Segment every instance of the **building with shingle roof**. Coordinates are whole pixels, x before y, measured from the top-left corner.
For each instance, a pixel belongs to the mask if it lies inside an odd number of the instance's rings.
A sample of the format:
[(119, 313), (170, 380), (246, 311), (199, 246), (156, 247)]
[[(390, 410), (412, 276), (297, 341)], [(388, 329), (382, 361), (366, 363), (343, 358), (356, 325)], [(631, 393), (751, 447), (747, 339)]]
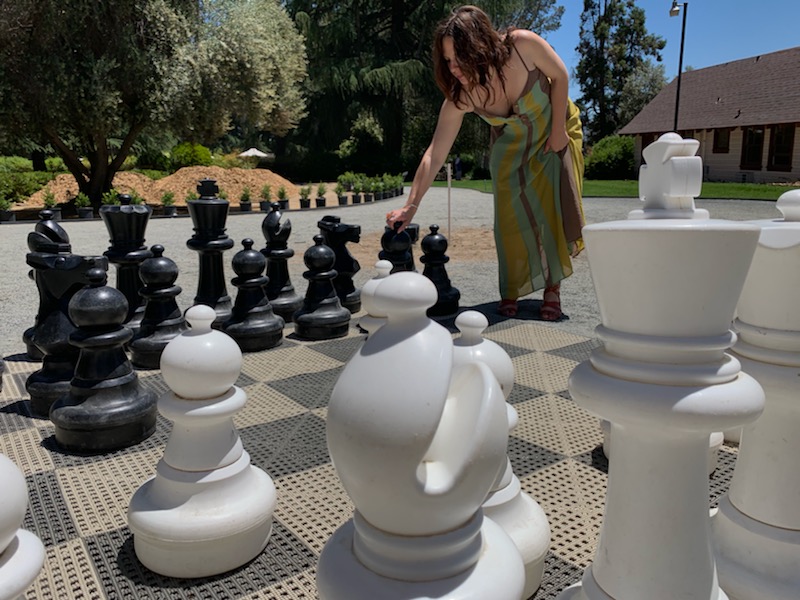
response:
[[(800, 47), (793, 48), (696, 70), (685, 71), (682, 75), (677, 132), (684, 136), (700, 140), (699, 156), (703, 159), (705, 180), (767, 183), (778, 182), (796, 182), (800, 179)], [(677, 78), (669, 84), (626, 125), (620, 130), (619, 134), (636, 136), (636, 161), (641, 165), (641, 150), (663, 133), (673, 131), (677, 82)]]

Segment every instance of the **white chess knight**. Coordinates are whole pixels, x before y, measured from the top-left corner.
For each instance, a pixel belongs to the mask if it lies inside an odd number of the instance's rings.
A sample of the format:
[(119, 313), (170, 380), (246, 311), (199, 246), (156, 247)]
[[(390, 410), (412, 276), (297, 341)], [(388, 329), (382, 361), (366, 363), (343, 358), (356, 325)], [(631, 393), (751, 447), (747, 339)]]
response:
[[(526, 574), (526, 581), (523, 598), (530, 598), (541, 584), (546, 556), (550, 543), (550, 527), (545, 513), (538, 503), (521, 489), (520, 481), (513, 472), (511, 463), (507, 457), (505, 466), (483, 506), (484, 514), (500, 525), (513, 540), (523, 558)], [(482, 333), (488, 326), (488, 319), (480, 312), (470, 310), (460, 313), (454, 322), (462, 335), (454, 341), (454, 360), (456, 364), (466, 364), (472, 362), (480, 362), (488, 365), (500, 384), (507, 402), (514, 386), (514, 365), (509, 355), (496, 343), (483, 337)], [(511, 403), (506, 403), (510, 432), (518, 424), (518, 413)]]
[(0, 482), (2, 482), (2, 496), (0, 500), (0, 600), (11, 600), (23, 597), (25, 591), (39, 574), (45, 559), (45, 551), (42, 542), (32, 533), (20, 528), (28, 507), (28, 498), (27, 487), (24, 476), (13, 462), (0, 452)]
[(742, 362), (742, 369), (757, 380), (766, 391), (766, 405), (762, 417), (742, 430), (738, 459), (728, 493), (720, 501), (719, 509), (711, 521), (721, 587), (735, 600), (792, 600), (800, 598), (800, 470), (797, 465), (800, 448), (800, 303), (800, 189), (783, 193), (776, 204), (784, 219), (755, 222), (761, 227), (759, 243), (738, 304), (734, 327), (740, 337), (732, 352)]
[(207, 577), (234, 569), (252, 560), (264, 549), (270, 536), (276, 497), (274, 484), (268, 475), (252, 465), (233, 423), (233, 416), (245, 406), (246, 392), (234, 385), (242, 366), (242, 354), (236, 342), (226, 334), (210, 329), (217, 313), (210, 307), (196, 304), (185, 313), (191, 329), (172, 340), (166, 347), (161, 358), (162, 374), (170, 390), (159, 399), (158, 408), (162, 415), (173, 422), (173, 428), (155, 476), (135, 491), (128, 510), (128, 524), (134, 536), (134, 549), (139, 560), (148, 568), (163, 575), (181, 578)]
[(454, 367), (451, 333), (427, 317), (426, 310), (438, 300), (435, 285), (421, 273), (401, 272), (386, 277), (376, 288), (373, 299), (376, 308), (387, 316), (387, 323), (371, 334), (357, 354), (347, 363), (332, 393), (327, 416), (328, 448), (338, 475), (355, 506), (355, 517), (337, 530), (323, 549), (317, 568), (317, 587), (321, 600), (412, 600), (416, 599), (485, 600), (518, 600), (523, 594), (524, 572), (520, 553), (503, 529), (483, 515), (481, 505), (506, 464), (508, 420), (502, 389), (488, 365), (475, 362)]
[(756, 380), (742, 372), (740, 362), (727, 351), (737, 339), (730, 326), (758, 240), (759, 228), (753, 224), (709, 219), (706, 212), (693, 209), (693, 195), (699, 193), (703, 163), (694, 155), (698, 142), (667, 133), (643, 152), (648, 162), (639, 179), (646, 208), (631, 213), (628, 220), (588, 225), (582, 230), (602, 321), (595, 332), (604, 345), (571, 372), (569, 390), (576, 403), (611, 423), (612, 456), (610, 460), (605, 513), (593, 564), (585, 571), (581, 583), (562, 592), (559, 600), (726, 600), (729, 596), (719, 587), (710, 534), (707, 461), (710, 434), (755, 421), (763, 408), (764, 392)]

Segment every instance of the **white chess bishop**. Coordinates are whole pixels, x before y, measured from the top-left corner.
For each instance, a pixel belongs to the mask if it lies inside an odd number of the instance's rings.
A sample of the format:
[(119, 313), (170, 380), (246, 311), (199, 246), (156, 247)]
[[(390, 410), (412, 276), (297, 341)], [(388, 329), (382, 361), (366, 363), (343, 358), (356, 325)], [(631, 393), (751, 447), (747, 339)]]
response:
[(413, 272), (399, 272), (384, 278), (373, 292), (374, 307), (386, 316), (387, 322), (372, 334), (344, 368), (332, 393), (327, 416), (328, 449), (340, 480), (355, 505), (354, 517), (335, 532), (321, 553), (316, 574), (321, 600), (412, 600), (416, 599), (487, 600), (518, 600), (523, 594), (524, 570), (520, 552), (502, 528), (484, 516), (481, 506), (506, 465), (508, 418), (502, 389), (488, 365), (477, 361), (454, 366), (452, 338), (448, 330), (426, 317), (426, 309), (437, 301), (437, 289), (427, 277)]
[(170, 390), (159, 399), (158, 411), (173, 423), (173, 428), (155, 476), (135, 491), (128, 510), (128, 524), (134, 536), (134, 547), (137, 557), (146, 567), (159, 574), (180, 578), (207, 577), (234, 569), (254, 559), (266, 546), (271, 532), (276, 490), (270, 476), (252, 465), (233, 422), (234, 415), (245, 406), (246, 392), (234, 385), (242, 365), (242, 352), (231, 337), (210, 327), (217, 315), (211, 307), (197, 304), (185, 313), (191, 329), (172, 340), (165, 348), (161, 358), (162, 375)]

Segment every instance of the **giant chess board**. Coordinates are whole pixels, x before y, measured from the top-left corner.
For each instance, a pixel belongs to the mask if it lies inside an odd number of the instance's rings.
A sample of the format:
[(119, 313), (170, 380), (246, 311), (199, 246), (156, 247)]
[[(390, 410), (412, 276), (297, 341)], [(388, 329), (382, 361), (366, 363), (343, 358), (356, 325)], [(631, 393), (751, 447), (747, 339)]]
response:
[[(132, 535), (126, 524), (126, 512), (133, 493), (154, 474), (172, 425), (160, 416), (156, 433), (148, 440), (126, 450), (91, 456), (66, 455), (55, 443), (52, 423), (31, 416), (25, 388), (26, 377), (40, 366), (20, 354), (7, 357), (0, 403), (0, 451), (13, 460), (26, 476), (31, 504), (22, 527), (36, 534), (47, 548), (45, 567), (25, 596), (32, 600), (63, 599), (315, 599), (315, 571), (318, 555), (330, 535), (351, 516), (353, 507), (339, 482), (326, 450), (325, 425), (328, 399), (341, 369), (365, 338), (353, 324), (347, 336), (336, 340), (309, 342), (297, 339), (290, 324), (280, 347), (247, 355), (237, 384), (249, 394), (246, 407), (234, 419), (252, 462), (273, 477), (278, 493), (273, 532), (266, 549), (255, 560), (232, 572), (206, 579), (182, 580), (160, 576), (143, 567), (135, 557)], [(509, 400), (519, 412), (519, 425), (509, 437), (509, 457), (525, 491), (543, 507), (551, 526), (552, 540), (542, 585), (534, 599), (550, 599), (579, 578), (592, 559), (602, 519), (608, 464), (602, 452), (599, 422), (569, 399), (567, 380), (575, 365), (586, 359), (598, 342), (533, 321), (511, 320), (497, 321), (496, 315), (486, 315), (494, 322), (484, 335), (502, 346), (514, 360), (517, 381)], [(726, 445), (720, 450), (718, 467), (710, 479), (710, 506), (726, 491), (738, 448)], [(167, 390), (159, 371), (138, 371), (142, 383), (160, 394)]]

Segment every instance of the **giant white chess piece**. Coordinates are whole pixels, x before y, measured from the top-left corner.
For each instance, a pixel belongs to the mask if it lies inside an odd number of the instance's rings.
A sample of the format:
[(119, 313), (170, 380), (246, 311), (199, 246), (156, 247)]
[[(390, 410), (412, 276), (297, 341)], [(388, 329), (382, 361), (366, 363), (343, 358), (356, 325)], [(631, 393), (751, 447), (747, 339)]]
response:
[(370, 335), (386, 322), (386, 314), (380, 314), (373, 301), (375, 290), (382, 280), (389, 276), (393, 267), (392, 263), (388, 260), (382, 259), (375, 263), (376, 275), (362, 286), (361, 293), (361, 297), (362, 307), (366, 314), (362, 315), (357, 325)]
[(758, 222), (761, 228), (759, 243), (739, 301), (734, 327), (740, 337), (733, 351), (742, 364), (742, 369), (757, 380), (767, 393), (765, 410), (759, 419), (742, 430), (739, 454), (728, 494), (722, 498), (712, 522), (720, 584), (733, 600), (788, 600), (800, 598), (800, 442), (800, 265), (800, 189), (782, 194), (776, 205), (785, 218)]
[(518, 600), (523, 593), (524, 573), (521, 556), (510, 537), (493, 521), (485, 518), (480, 507), (506, 462), (508, 421), (502, 389), (488, 366), (477, 362), (453, 367), (453, 342), (448, 330), (426, 317), (426, 309), (437, 301), (437, 289), (427, 277), (413, 272), (400, 272), (386, 277), (374, 291), (375, 308), (387, 315), (387, 322), (370, 336), (345, 367), (332, 393), (327, 416), (328, 448), (339, 478), (356, 507), (354, 517), (334, 533), (319, 557), (316, 582), (321, 600), (406, 600), (421, 599), (478, 600)]
[(45, 551), (42, 542), (32, 533), (20, 528), (28, 507), (28, 496), (25, 478), (14, 463), (4, 455), (0, 453), (0, 481), (2, 485), (0, 500), (0, 600), (12, 600), (23, 597), (25, 591), (39, 574), (45, 560)]
[(583, 231), (602, 320), (595, 333), (604, 344), (570, 374), (569, 391), (578, 404), (611, 423), (612, 457), (610, 461), (604, 519), (593, 564), (585, 571), (581, 583), (562, 592), (560, 599), (605, 600), (723, 600), (727, 597), (718, 584), (710, 533), (707, 461), (710, 434), (755, 420), (763, 409), (763, 390), (753, 378), (743, 373), (738, 360), (725, 351), (736, 341), (730, 325), (758, 239), (757, 225), (709, 219), (694, 210), (693, 196), (700, 192), (703, 162), (695, 155), (700, 143), (674, 134), (665, 134), (643, 151), (646, 162), (640, 178), (646, 209), (632, 212), (628, 220), (588, 225)]
[(233, 423), (233, 416), (244, 407), (247, 394), (235, 384), (242, 365), (242, 354), (236, 342), (226, 334), (210, 328), (217, 314), (211, 307), (196, 304), (185, 313), (191, 329), (175, 338), (165, 347), (160, 363), (163, 376), (171, 391), (161, 396), (158, 403), (159, 412), (173, 423), (173, 428), (155, 476), (135, 491), (128, 510), (128, 524), (134, 535), (134, 549), (139, 560), (148, 568), (163, 575), (182, 578), (206, 577), (231, 570), (250, 561), (264, 549), (271, 532), (276, 493), (271, 477), (252, 465)]
[[(521, 489), (520, 481), (513, 472), (510, 460), (506, 457), (506, 465), (483, 505), (484, 514), (499, 524), (514, 542), (521, 554), (525, 565), (526, 580), (523, 598), (530, 598), (541, 584), (546, 556), (550, 543), (550, 529), (546, 515), (540, 505)], [(488, 326), (488, 319), (480, 312), (469, 310), (458, 315), (454, 323), (461, 333), (454, 343), (454, 359), (456, 364), (465, 364), (471, 362), (481, 362), (488, 365), (500, 384), (507, 401), (514, 384), (514, 365), (509, 355), (496, 343), (483, 337), (482, 333)], [(514, 405), (506, 403), (510, 432), (516, 428), (519, 417)]]

